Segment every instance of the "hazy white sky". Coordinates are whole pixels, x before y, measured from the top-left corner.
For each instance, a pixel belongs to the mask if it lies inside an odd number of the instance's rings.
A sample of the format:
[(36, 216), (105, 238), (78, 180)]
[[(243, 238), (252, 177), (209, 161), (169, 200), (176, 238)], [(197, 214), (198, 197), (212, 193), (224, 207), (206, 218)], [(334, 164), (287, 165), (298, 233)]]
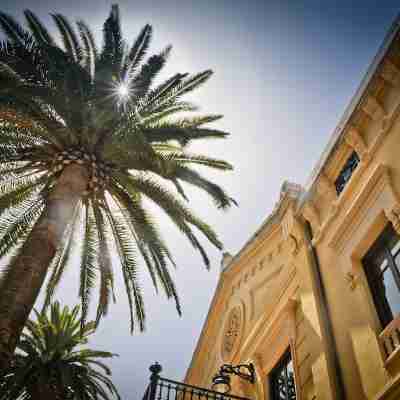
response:
[[(175, 46), (164, 76), (177, 72), (197, 72), (211, 67), (216, 75), (193, 98), (206, 112), (221, 113), (226, 116), (218, 126), (232, 133), (228, 140), (201, 145), (196, 148), (214, 156), (224, 158), (235, 164), (235, 172), (227, 174), (216, 174), (215, 178), (238, 200), (240, 207), (224, 213), (214, 210), (207, 197), (192, 191), (191, 206), (213, 225), (219, 233), (228, 251), (235, 254), (270, 212), (279, 195), (280, 186), (285, 179), (304, 184), (314, 166), (396, 14), (400, 9), (397, 1), (266, 0), (262, 1), (212, 0), (150, 0), (142, 1), (120, 1), (124, 31), (128, 39), (133, 40), (142, 26), (149, 21), (154, 27), (154, 52), (170, 43)], [(147, 277), (143, 275), (143, 284), (147, 299), (147, 333), (129, 335), (128, 310), (121, 282), (117, 304), (111, 307), (110, 314), (103, 322), (91, 344), (95, 347), (119, 353), (120, 357), (112, 362), (113, 378), (124, 399), (140, 399), (148, 382), (148, 366), (157, 360), (164, 366), (163, 376), (182, 379), (188, 366), (218, 280), (221, 254), (208, 246), (213, 268), (207, 273), (200, 258), (177, 232), (160, 215), (160, 223), (177, 261), (176, 281), (183, 305), (183, 318), (178, 318), (174, 305), (163, 298), (154, 296)], [(102, 24), (109, 11), (111, 2), (102, 0), (63, 0), (44, 1), (0, 0), (0, 9), (19, 17), (23, 9), (30, 8), (43, 18), (50, 12), (60, 12), (71, 18), (82, 17), (100, 33)], [(78, 271), (71, 268), (57, 297), (70, 304), (77, 302)]]

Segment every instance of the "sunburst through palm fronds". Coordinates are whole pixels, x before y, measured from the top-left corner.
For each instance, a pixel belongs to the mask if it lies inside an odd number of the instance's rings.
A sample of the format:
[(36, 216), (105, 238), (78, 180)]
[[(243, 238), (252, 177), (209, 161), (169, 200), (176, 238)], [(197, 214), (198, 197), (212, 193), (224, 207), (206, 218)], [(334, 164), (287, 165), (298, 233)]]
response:
[[(156, 288), (160, 286), (168, 296), (174, 298), (179, 312), (180, 308), (177, 293), (167, 265), (174, 264), (172, 256), (157, 227), (156, 219), (142, 203), (148, 198), (160, 207), (200, 254), (208, 267), (209, 259), (193, 228), (199, 231), (217, 248), (223, 248), (221, 243), (211, 227), (195, 215), (186, 205), (185, 184), (191, 185), (207, 193), (218, 208), (228, 209), (234, 201), (221, 187), (200, 174), (196, 167), (201, 166), (219, 170), (231, 170), (231, 165), (225, 161), (188, 151), (188, 145), (197, 141), (226, 137), (228, 133), (206, 126), (220, 119), (221, 115), (189, 116), (197, 107), (181, 98), (206, 82), (213, 73), (209, 70), (193, 75), (178, 73), (153, 88), (153, 82), (167, 61), (171, 47), (145, 60), (152, 36), (152, 27), (146, 24), (130, 48), (121, 33), (119, 7), (112, 6), (111, 12), (104, 24), (102, 49), (98, 48), (90, 29), (83, 21), (78, 21), (77, 29), (61, 14), (51, 14), (61, 37), (60, 46), (33, 12), (26, 11), (27, 30), (6, 13), (0, 13), (0, 26), (7, 38), (0, 43), (0, 192), (0, 256), (13, 253), (13, 259), (3, 273), (1, 287), (4, 304), (0, 302), (0, 315), (7, 319), (11, 303), (21, 301), (16, 294), (19, 289), (33, 284), (34, 266), (17, 275), (15, 268), (22, 268), (18, 258), (26, 252), (38, 221), (45, 215), (48, 220), (55, 221), (62, 229), (62, 235), (54, 245), (55, 251), (49, 255), (49, 276), (46, 304), (50, 302), (55, 289), (59, 283), (78, 237), (81, 242), (79, 295), (82, 300), (82, 317), (86, 319), (90, 298), (98, 275), (100, 280), (97, 322), (106, 314), (113, 291), (114, 282), (110, 251), (117, 250), (131, 311), (131, 329), (137, 319), (140, 329), (144, 328), (145, 314), (142, 293), (138, 279), (138, 255), (142, 258)], [(60, 187), (63, 177), (83, 180), (80, 193), (70, 193), (73, 212), (53, 211), (49, 199), (65, 197), (66, 189)], [(24, 309), (30, 310), (34, 304), (24, 304)], [(34, 285), (43, 285), (45, 270), (39, 283)]]

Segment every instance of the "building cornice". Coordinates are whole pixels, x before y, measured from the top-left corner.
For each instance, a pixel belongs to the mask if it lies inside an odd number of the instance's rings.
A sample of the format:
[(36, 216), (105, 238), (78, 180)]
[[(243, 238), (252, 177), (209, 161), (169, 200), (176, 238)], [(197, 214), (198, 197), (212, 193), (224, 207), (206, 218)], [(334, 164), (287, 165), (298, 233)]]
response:
[(326, 164), (339, 144), (343, 141), (346, 130), (352, 117), (355, 112), (361, 105), (365, 99), (369, 87), (388, 51), (398, 35), (400, 28), (400, 13), (395, 19), (385, 37), (378, 51), (363, 78), (357, 90), (343, 114), (320, 158), (313, 170), (305, 186), (306, 190), (305, 196), (314, 185)]
[(231, 262), (225, 266), (223, 272), (227, 273), (233, 270), (235, 266), (241, 264), (243, 259), (248, 253), (253, 251), (256, 248), (259, 241), (270, 233), (278, 226), (279, 226), (286, 211), (291, 204), (298, 201), (303, 192), (303, 188), (297, 184), (285, 181), (281, 187), (280, 198), (271, 214), (264, 220), (260, 227), (243, 246), (235, 256), (233, 256)]

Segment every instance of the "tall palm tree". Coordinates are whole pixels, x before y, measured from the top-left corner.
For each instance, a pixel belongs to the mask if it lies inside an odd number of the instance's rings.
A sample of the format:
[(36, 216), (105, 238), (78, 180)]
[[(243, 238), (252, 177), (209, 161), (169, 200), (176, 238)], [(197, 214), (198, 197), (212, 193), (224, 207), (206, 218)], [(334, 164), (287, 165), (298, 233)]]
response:
[(89, 336), (95, 331), (95, 322), (86, 323), (81, 329), (79, 317), (79, 305), (70, 310), (67, 306), (61, 308), (59, 303), (55, 302), (51, 306), (49, 316), (45, 311), (40, 314), (36, 312), (36, 321), (28, 320), (17, 347), (16, 353), (7, 372), (0, 380), (0, 400), (22, 399), (27, 400), (91, 400), (100, 399), (107, 400), (120, 398), (117, 390), (108, 376), (112, 374), (110, 369), (98, 359), (110, 358), (116, 355), (108, 352), (93, 350), (85, 347)]
[(142, 257), (156, 289), (160, 286), (169, 298), (173, 298), (180, 313), (178, 297), (168, 269), (173, 259), (159, 232), (155, 219), (142, 202), (147, 199), (159, 206), (201, 255), (207, 267), (209, 260), (193, 229), (199, 230), (218, 249), (223, 247), (212, 228), (186, 207), (184, 185), (189, 184), (208, 193), (218, 208), (227, 209), (233, 201), (222, 188), (200, 175), (197, 165), (222, 170), (232, 169), (227, 162), (189, 151), (188, 145), (199, 140), (226, 137), (228, 133), (203, 126), (219, 119), (220, 115), (189, 116), (197, 107), (181, 99), (208, 80), (213, 73), (208, 70), (194, 75), (176, 74), (154, 88), (152, 83), (166, 63), (171, 46), (144, 61), (152, 36), (152, 26), (146, 25), (129, 48), (121, 34), (119, 8), (114, 4), (103, 28), (103, 44), (99, 50), (87, 24), (79, 20), (75, 27), (61, 14), (52, 15), (61, 37), (60, 45), (31, 11), (25, 10), (27, 29), (6, 13), (0, 13), (0, 25), (7, 39), (0, 44), (0, 256), (12, 254), (11, 260), (2, 273), (0, 287), (0, 368), (6, 365), (45, 279), (47, 271), (51, 271), (46, 292), (48, 303), (69, 261), (76, 242), (80, 242), (80, 296), (82, 304), (82, 319), (86, 320), (91, 292), (99, 276), (97, 321), (106, 314), (109, 302), (113, 295), (113, 272), (109, 252), (115, 249), (118, 254), (130, 307), (132, 331), (135, 318), (140, 329), (144, 328), (145, 314), (142, 295), (138, 280), (138, 255)]

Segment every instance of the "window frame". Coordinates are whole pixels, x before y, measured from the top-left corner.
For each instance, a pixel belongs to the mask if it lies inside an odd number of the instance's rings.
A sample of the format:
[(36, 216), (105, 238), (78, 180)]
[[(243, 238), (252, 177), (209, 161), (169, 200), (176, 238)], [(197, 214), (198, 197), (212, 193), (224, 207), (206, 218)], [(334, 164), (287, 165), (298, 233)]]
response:
[[(398, 316), (394, 315), (387, 300), (383, 298), (378, 285), (382, 282), (382, 276), (388, 268), (393, 278), (400, 296), (400, 266), (396, 265), (395, 259), (400, 253), (400, 247), (393, 255), (391, 250), (400, 242), (400, 237), (393, 228), (391, 223), (388, 223), (370, 247), (364, 256), (361, 261), (376, 312), (382, 328), (384, 328)], [(380, 264), (375, 263), (376, 258), (383, 256)], [(386, 259), (387, 265), (382, 270), (380, 266)], [(395, 245), (391, 247), (390, 243), (393, 238), (396, 239)]]
[(293, 369), (293, 384), (296, 398), (298, 398), (297, 390), (296, 385), (296, 378), (295, 361), (291, 349), (290, 345), (282, 355), (276, 364), (268, 374), (269, 392), (269, 396), (270, 400), (280, 400), (279, 394), (277, 386), (277, 379), (280, 375), (282, 370), (285, 369), (287, 372), (287, 366), (291, 361)]
[[(337, 176), (334, 182), (335, 189), (337, 196), (340, 196), (344, 191), (346, 187), (350, 181), (355, 171), (360, 164), (361, 159), (357, 152), (353, 150), (346, 160), (340, 171)], [(343, 178), (344, 174), (349, 170), (350, 174), (347, 179)]]

